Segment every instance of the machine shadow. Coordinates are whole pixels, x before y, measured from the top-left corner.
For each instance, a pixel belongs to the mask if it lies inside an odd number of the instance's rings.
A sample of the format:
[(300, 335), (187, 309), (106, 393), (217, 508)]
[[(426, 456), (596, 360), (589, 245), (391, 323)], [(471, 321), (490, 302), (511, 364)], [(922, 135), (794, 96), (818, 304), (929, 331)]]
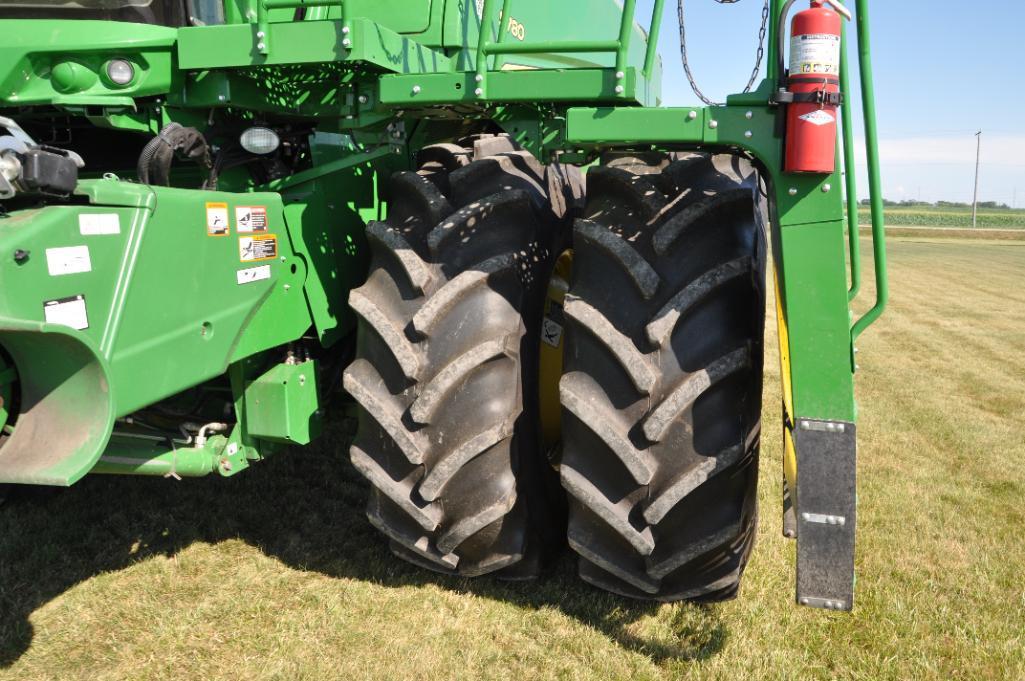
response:
[(579, 580), (568, 549), (538, 581), (506, 582), (494, 579), (467, 580), (436, 574), (404, 563), (391, 555), (385, 539), (365, 521), (364, 508), (368, 488), (344, 455), (349, 436), (343, 420), (336, 418), (318, 447), (295, 448), (260, 463), (236, 477), (182, 481), (98, 476), (88, 477), (71, 489), (17, 489), (0, 509), (0, 669), (11, 667), (30, 647), (34, 637), (30, 614), (77, 584), (99, 573), (118, 570), (155, 556), (172, 556), (195, 542), (213, 543), (239, 538), (293, 568), (340, 578), (354, 578), (390, 587), (434, 585), (531, 609), (555, 608), (608, 636), (625, 650), (643, 654), (657, 664), (707, 659), (719, 653), (729, 636), (717, 606), (675, 605), (670, 614), (671, 640), (647, 638), (636, 630), (663, 605), (633, 602), (592, 588)]

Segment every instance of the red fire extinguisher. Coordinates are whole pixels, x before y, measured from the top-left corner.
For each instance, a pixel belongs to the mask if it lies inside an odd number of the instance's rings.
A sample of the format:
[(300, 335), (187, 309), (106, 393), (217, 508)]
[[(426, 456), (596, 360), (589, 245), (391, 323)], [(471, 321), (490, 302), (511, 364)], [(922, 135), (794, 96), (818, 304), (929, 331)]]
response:
[(788, 84), (787, 140), (786, 144), (785, 171), (796, 173), (833, 173), (836, 165), (837, 111), (841, 101), (839, 78), (842, 25), (841, 15), (850, 21), (852, 15), (843, 5), (833, 0), (811, 0), (811, 8), (795, 15), (792, 23), (789, 79)]

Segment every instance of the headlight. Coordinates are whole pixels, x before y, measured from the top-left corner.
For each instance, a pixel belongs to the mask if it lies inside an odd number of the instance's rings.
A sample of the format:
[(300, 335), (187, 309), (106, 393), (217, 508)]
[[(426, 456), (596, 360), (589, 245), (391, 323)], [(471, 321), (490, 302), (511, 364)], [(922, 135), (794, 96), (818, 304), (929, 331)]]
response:
[(241, 146), (250, 153), (258, 155), (265, 155), (273, 152), (280, 146), (280, 139), (278, 135), (274, 130), (264, 127), (255, 126), (245, 130), (240, 137)]
[(105, 67), (105, 71), (107, 76), (112, 83), (119, 86), (125, 86), (131, 83), (135, 77), (135, 68), (129, 61), (122, 59), (115, 59), (108, 62)]

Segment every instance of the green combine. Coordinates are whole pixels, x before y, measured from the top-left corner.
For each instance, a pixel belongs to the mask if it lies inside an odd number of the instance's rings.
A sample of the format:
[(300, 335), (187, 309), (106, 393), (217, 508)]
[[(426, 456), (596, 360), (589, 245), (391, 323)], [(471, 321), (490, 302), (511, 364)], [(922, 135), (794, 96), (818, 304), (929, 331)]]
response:
[[(449, 575), (535, 578), (568, 542), (584, 580), (624, 596), (660, 600), (732, 598), (754, 544), (766, 290), (776, 288), (783, 374), (784, 533), (797, 539), (798, 602), (843, 611), (853, 607), (856, 429), (854, 341), (886, 306), (886, 285), (866, 0), (857, 1), (857, 32), (874, 224), (876, 304), (859, 320), (850, 311), (861, 280), (856, 218), (854, 186), (851, 107), (846, 54), (818, 85), (803, 95), (783, 62), (793, 0), (766, 0), (766, 79), (718, 106), (662, 108), (657, 44), (664, 0), (638, 25), (634, 1), (436, 0), (17, 0), (0, 5), (0, 454), (0, 484), (70, 486), (88, 474), (231, 477), (269, 456), (318, 439), (329, 402), (358, 412), (359, 429), (346, 455), (370, 484), (367, 515), (401, 558)], [(842, 162), (816, 172), (790, 172), (788, 113), (813, 108), (802, 120), (843, 125), (825, 128), (830, 155), (843, 146)]]

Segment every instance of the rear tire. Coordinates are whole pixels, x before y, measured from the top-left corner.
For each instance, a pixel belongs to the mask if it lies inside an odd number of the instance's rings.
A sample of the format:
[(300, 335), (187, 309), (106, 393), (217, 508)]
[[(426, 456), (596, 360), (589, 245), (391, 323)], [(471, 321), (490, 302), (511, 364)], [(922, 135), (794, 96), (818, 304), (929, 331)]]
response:
[(540, 452), (536, 393), (540, 315), (554, 247), (564, 238), (573, 191), (561, 177), (573, 169), (544, 167), (504, 136), (485, 135), (472, 139), (472, 147), (444, 144), (421, 150), (419, 171), (398, 173), (392, 178), (388, 220), (368, 225), (372, 256), (367, 284), (351, 292), (350, 304), (359, 316), (357, 359), (345, 372), (344, 386), (360, 405), (359, 430), (351, 450), (352, 463), (373, 485), (367, 511), (370, 521), (390, 539), (393, 552), (411, 562), (442, 573), (474, 576), (498, 571), (509, 579), (536, 576), (546, 546), (563, 542), (564, 526), (546, 493), (545, 476), (555, 477)]
[(564, 446), (560, 477), (570, 497), (569, 544), (580, 556), (580, 577), (594, 585), (630, 597), (669, 601), (685, 599), (720, 600), (735, 595), (755, 538), (757, 465), (760, 427), (765, 290), (764, 212), (757, 173), (747, 161), (735, 155), (691, 155), (681, 158), (626, 157), (589, 171), (587, 207), (575, 226), (573, 282), (564, 308), (567, 317), (565, 367), (561, 385)]

